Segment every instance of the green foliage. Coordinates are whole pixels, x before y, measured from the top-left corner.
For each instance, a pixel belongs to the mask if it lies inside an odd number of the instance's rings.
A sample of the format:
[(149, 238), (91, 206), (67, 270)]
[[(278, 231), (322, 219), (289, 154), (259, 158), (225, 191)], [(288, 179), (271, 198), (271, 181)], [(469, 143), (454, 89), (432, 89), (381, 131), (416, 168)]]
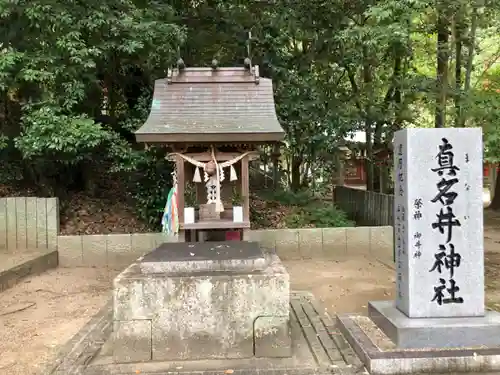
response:
[(8, 146), (8, 137), (7, 137), (4, 135), (0, 134), (0, 151), (7, 148)]
[(185, 202), (185, 206), (188, 207), (192, 207), (196, 208), (198, 207), (198, 203), (196, 197), (196, 184), (190, 181), (187, 181), (185, 185), (184, 196)]
[(484, 80), (481, 86), (473, 92), (471, 99), (471, 104), (469, 110), (473, 125), (483, 127), (484, 137), (485, 155), (486, 160), (496, 163), (500, 161), (500, 66), (491, 70), (484, 76)]
[(169, 192), (172, 186), (172, 178), (171, 174), (173, 170), (171, 163), (167, 162), (161, 152), (154, 150), (144, 153), (136, 165), (135, 171), (126, 174), (127, 187), (130, 196), (133, 200), (139, 217), (155, 229), (159, 229), (162, 217)]
[(321, 206), (315, 205), (298, 208), (290, 215), (286, 217), (286, 224), (288, 228), (297, 228), (314, 227), (318, 228), (335, 227), (351, 227), (355, 226), (353, 221), (349, 220), (348, 219), (345, 213), (332, 204), (326, 204)]
[[(175, 61), (176, 48), (185, 38), (184, 25), (175, 22), (175, 11), (171, 6), (154, 1), (106, 0), (98, 2), (52, 1), (0, 0), (0, 32), (3, 36), (0, 63), (0, 101), (9, 117), (8, 122), (0, 126), (0, 149), (12, 144), (15, 149), (4, 155), (7, 165), (17, 165), (22, 158), (20, 170), (25, 172), (23, 177), (40, 190), (39, 194), (65, 194), (70, 186), (83, 177), (86, 181), (95, 177), (89, 172), (96, 166), (109, 166), (109, 178), (121, 178), (127, 185), (127, 190), (137, 206), (139, 215), (149, 223), (157, 223), (164, 206), (171, 179), (171, 167), (157, 151), (148, 152), (132, 147), (121, 134), (136, 130), (147, 117), (150, 105), (151, 89), (146, 83), (131, 90), (144, 90), (137, 108), (127, 108), (126, 102), (131, 89), (125, 86), (135, 77), (130, 77), (131, 68), (141, 72), (147, 80), (163, 74), (171, 62)], [(126, 119), (117, 125), (95, 123), (94, 117), (102, 112), (105, 89), (109, 100), (107, 105), (112, 121), (121, 115)], [(13, 172), (9, 172), (7, 178), (12, 179)]]
[(235, 183), (232, 187), (232, 197), (231, 195), (232, 205), (235, 206), (241, 206), (243, 202), (242, 196), (241, 195), (237, 188), (236, 184)]
[[(139, 217), (145, 222), (149, 224), (152, 229), (159, 230), (162, 216), (169, 192), (172, 187), (172, 177), (173, 165), (165, 159), (164, 150), (155, 148), (148, 150), (139, 150), (132, 148), (130, 144), (121, 138), (115, 133), (114, 138), (110, 145), (109, 154), (114, 162), (110, 172), (118, 176), (122, 176), (127, 183), (127, 190), (134, 203)], [(122, 129), (134, 130), (139, 128), (148, 116), (152, 91), (145, 87), (133, 112), (135, 116), (126, 117), (121, 124)]]
[(295, 192), (290, 190), (279, 189), (273, 192), (264, 193), (264, 197), (269, 201), (274, 201), (277, 203), (287, 206), (294, 206), (303, 207), (309, 205), (315, 199), (309, 191), (305, 190)]
[[(72, 0), (0, 0), (0, 33), (3, 37), (0, 62), (0, 150), (3, 162), (16, 166), (8, 176), (18, 176), (21, 170), (34, 186), (46, 189), (44, 194), (64, 192), (81, 171), (106, 162), (110, 175), (126, 179), (129, 194), (138, 207), (139, 215), (151, 223), (158, 223), (169, 190), (171, 166), (159, 151), (145, 151), (127, 141), (124, 135), (134, 131), (146, 120), (150, 108), (153, 80), (163, 77), (180, 52), (188, 66), (207, 66), (214, 57), (224, 66), (241, 63), (246, 54), (246, 32), (251, 30), (250, 54), (254, 64), (259, 64), (261, 76), (273, 78), (277, 115), (287, 133), (278, 176), (284, 176), (286, 191), (290, 186), (295, 193), (280, 191), (270, 194), (270, 201), (296, 207), (293, 222), (342, 224), (342, 214), (334, 208), (310, 208), (314, 198), (309, 191), (329, 185), (335, 166), (334, 151), (348, 132), (364, 130), (372, 144), (390, 140), (394, 131), (407, 126), (429, 126), (433, 122), (436, 103), (436, 15), (449, 15), (450, 51), (454, 51), (455, 25), (463, 27), (462, 67), (457, 88), (455, 73), (456, 54), (450, 53), (447, 82), (443, 84), (449, 96), (447, 125), (462, 115), (467, 126), (482, 126), (485, 132), (485, 149), (488, 160), (500, 161), (500, 107), (496, 84), (500, 22), (498, 1), (405, 0), (304, 2), (274, 1), (272, 7), (266, 2), (244, 2), (232, 0), (197, 1), (109, 0), (80, 2)], [(105, 95), (109, 116), (119, 124), (96, 123), (95, 117), (101, 114)], [(492, 82), (489, 91), (475, 84), (487, 79)], [(133, 109), (130, 98), (142, 90), (138, 103)], [(470, 44), (476, 47), (471, 55), (474, 69), (468, 66)], [(472, 81), (470, 90), (463, 84), (468, 73)], [(477, 26), (477, 37), (473, 37), (473, 25)], [(136, 80), (139, 87), (129, 87)]]
[(15, 139), (15, 145), (25, 159), (44, 158), (64, 163), (73, 164), (85, 159), (90, 160), (96, 151), (112, 138), (109, 132), (104, 131), (102, 127), (84, 115), (64, 115), (61, 110), (48, 106), (44, 106), (37, 109), (25, 109), (23, 119), (23, 129), (21, 135)]
[[(308, 190), (298, 191), (296, 192), (289, 190), (280, 189), (273, 192), (262, 192), (258, 194), (265, 200), (268, 207), (278, 210), (285, 210), (285, 223), (288, 228), (295, 228), (316, 227), (320, 228), (327, 227), (347, 227), (354, 226), (354, 222), (348, 220), (346, 214), (331, 203), (327, 201), (319, 200)], [(257, 211), (251, 211), (251, 219), (264, 227), (271, 224), (266, 222), (267, 218)]]

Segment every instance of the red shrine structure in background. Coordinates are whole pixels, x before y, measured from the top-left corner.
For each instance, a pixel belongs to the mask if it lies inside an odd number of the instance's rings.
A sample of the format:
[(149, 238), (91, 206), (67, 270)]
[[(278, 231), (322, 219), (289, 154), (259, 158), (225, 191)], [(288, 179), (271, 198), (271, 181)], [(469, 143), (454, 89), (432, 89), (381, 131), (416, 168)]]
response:
[[(350, 186), (366, 186), (366, 167), (365, 163), (366, 155), (366, 150), (358, 144), (356, 148), (351, 150), (351, 155), (345, 160), (344, 169), (344, 184)], [(376, 164), (392, 163), (392, 152), (386, 148), (382, 149), (374, 150), (374, 157)], [(484, 160), (483, 169), (483, 175), (485, 179), (490, 177), (491, 169), (496, 167), (498, 176), (500, 166), (496, 163), (491, 163)]]

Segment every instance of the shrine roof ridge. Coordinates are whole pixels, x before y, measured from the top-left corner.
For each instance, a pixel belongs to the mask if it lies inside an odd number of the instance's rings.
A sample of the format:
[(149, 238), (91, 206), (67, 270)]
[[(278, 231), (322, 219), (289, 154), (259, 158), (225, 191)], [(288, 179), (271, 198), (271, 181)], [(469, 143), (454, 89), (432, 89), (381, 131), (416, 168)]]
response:
[(248, 69), (243, 67), (223, 68), (214, 68), (197, 67), (171, 70), (166, 78), (156, 80), (151, 108), (148, 119), (135, 133), (137, 142), (158, 143), (204, 142), (278, 142), (283, 140), (285, 134), (276, 115), (272, 80), (258, 77), (258, 65)]

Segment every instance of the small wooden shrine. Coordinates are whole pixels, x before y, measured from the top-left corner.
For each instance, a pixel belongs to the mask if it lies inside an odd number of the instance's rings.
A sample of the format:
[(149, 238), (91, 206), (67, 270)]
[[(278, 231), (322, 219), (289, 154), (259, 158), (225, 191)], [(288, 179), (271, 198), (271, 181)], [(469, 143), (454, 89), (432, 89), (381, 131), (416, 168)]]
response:
[(142, 127), (135, 133), (137, 142), (144, 143), (148, 146), (161, 146), (166, 148), (167, 158), (175, 163), (173, 179), (175, 203), (170, 208), (177, 213), (178, 223), (175, 230), (181, 239), (193, 241), (204, 240), (208, 234), (214, 231), (238, 231), (240, 239), (243, 231), (250, 228), (249, 211), (249, 162), (258, 158), (258, 146), (264, 144), (275, 144), (283, 140), (284, 132), (277, 118), (271, 80), (259, 77), (259, 66), (253, 66), (247, 57), (244, 67), (223, 68), (218, 66), (217, 61), (212, 61), (212, 67), (186, 67), (180, 58), (176, 67), (168, 71), (167, 78), (156, 80), (150, 115)]

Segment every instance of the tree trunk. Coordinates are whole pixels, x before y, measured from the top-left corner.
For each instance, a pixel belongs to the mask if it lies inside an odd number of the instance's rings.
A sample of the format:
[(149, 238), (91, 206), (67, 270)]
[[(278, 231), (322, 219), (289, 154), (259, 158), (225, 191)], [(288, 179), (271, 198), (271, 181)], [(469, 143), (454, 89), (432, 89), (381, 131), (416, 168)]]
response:
[(374, 191), (374, 178), (375, 172), (374, 174), (373, 151), (373, 145), (372, 138), (371, 123), (366, 129), (365, 134), (366, 132), (366, 148), (365, 161), (366, 183), (366, 187), (367, 191)]
[[(382, 140), (384, 123), (380, 121), (378, 121), (375, 126), (375, 130), (373, 136), (372, 151), (372, 155), (371, 160), (373, 160), (372, 164), (373, 172), (373, 192), (382, 192), (382, 185), (381, 183), (382, 171), (381, 167), (379, 163), (375, 163), (374, 156), (374, 152), (382, 150), (384, 147)], [(392, 95), (393, 90), (392, 89), (387, 93), (386, 100), (391, 100), (389, 99)]]
[[(374, 187), (374, 176), (373, 153), (373, 139), (374, 141), (373, 133), (374, 129), (373, 128), (374, 123), (372, 114), (372, 110), (368, 102), (365, 108), (365, 120), (366, 148), (365, 161), (366, 179), (367, 191), (373, 191)], [(373, 91), (372, 84), (372, 67), (370, 59), (370, 54), (366, 45), (363, 49), (363, 80), (365, 91), (369, 94)]]
[[(478, 18), (477, 4), (473, 6), (471, 21), (470, 35), (469, 36), (467, 45), (468, 53), (465, 71), (465, 79), (463, 91), (464, 95), (468, 95), (470, 90), (471, 82), (471, 78), (473, 66), (475, 44)], [(460, 127), (464, 127), (466, 120), (466, 114), (463, 108), (462, 108), (460, 113), (459, 124)]]
[(462, 94), (462, 45), (463, 25), (460, 13), (458, 11), (456, 15), (455, 26), (455, 81), (455, 91), (454, 95), (455, 105), (455, 127), (459, 127), (463, 126), (461, 123), (463, 109), (461, 104)]
[(373, 163), (372, 171), (373, 173), (372, 181), (373, 179), (372, 188), (373, 186), (372, 191), (377, 192), (381, 192), (382, 187), (381, 184), (381, 174), (382, 172), (379, 165), (375, 163)]
[(449, 38), (449, 22), (445, 10), (445, 5), (441, 6), (438, 4), (437, 9), (438, 13), (437, 28), (437, 65), (436, 90), (435, 128), (441, 128), (446, 126), (446, 106), (447, 100), (448, 70), (449, 48), (448, 44)]
[(401, 76), (402, 60), (401, 56), (397, 55), (394, 62), (394, 77), (395, 81), (394, 88), (394, 93), (393, 97), (395, 106), (395, 118), (394, 123), (392, 129), (394, 132), (398, 130), (402, 129), (403, 119), (402, 97), (401, 90)]
[(92, 197), (96, 196), (97, 189), (97, 185), (95, 179), (95, 175), (93, 172), (94, 169), (92, 165), (88, 162), (84, 161), (83, 163), (82, 161), (81, 169), (82, 177), (84, 181), (84, 189), (87, 194)]
[(390, 191), (390, 181), (389, 177), (390, 175), (390, 171), (388, 165), (384, 162), (381, 167), (381, 173), (382, 173), (381, 177), (382, 182), (380, 183), (382, 184), (380, 192), (384, 194), (390, 194), (389, 189)]
[(471, 29), (469, 38), (468, 43), (468, 55), (465, 76), (465, 80), (464, 89), (466, 92), (470, 89), (471, 83), (471, 77), (472, 73), (474, 56), (476, 35), (478, 20), (478, 13), (477, 6), (474, 6), (473, 11), (471, 22)]
[(295, 155), (292, 156), (291, 167), (291, 187), (292, 191), (299, 191), (301, 187), (301, 173), (302, 157)]
[(495, 186), (494, 195), (490, 205), (489, 208), (495, 210), (500, 210), (500, 179), (497, 175)]
[(273, 162), (272, 169), (273, 183), (273, 187), (275, 190), (278, 186), (279, 182), (279, 162), (280, 152), (279, 145), (275, 145), (272, 151), (272, 164)]

